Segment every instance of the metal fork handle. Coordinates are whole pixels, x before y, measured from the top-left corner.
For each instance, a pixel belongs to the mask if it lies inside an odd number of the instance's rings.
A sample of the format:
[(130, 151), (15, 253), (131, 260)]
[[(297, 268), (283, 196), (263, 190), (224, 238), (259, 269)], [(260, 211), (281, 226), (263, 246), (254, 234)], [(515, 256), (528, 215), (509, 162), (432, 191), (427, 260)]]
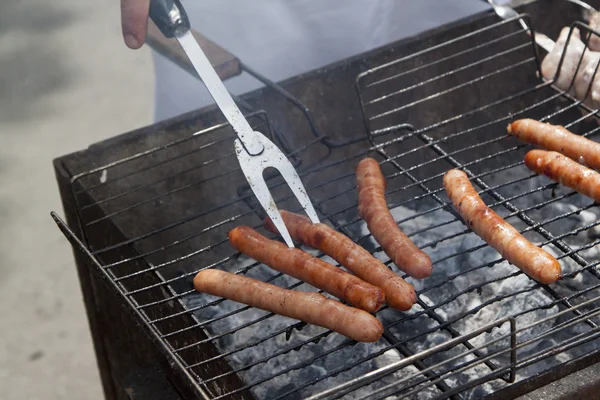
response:
[(264, 148), (244, 116), (237, 106), (205, 54), (190, 31), (190, 23), (185, 10), (179, 0), (150, 0), (150, 17), (166, 37), (176, 37), (192, 63), (198, 74), (221, 111), (232, 126), (247, 152), (251, 155), (261, 154)]
[(166, 38), (172, 38), (179, 34), (184, 33), (190, 29), (191, 25), (187, 14), (179, 0), (151, 0), (149, 12), (150, 19), (153, 21)]

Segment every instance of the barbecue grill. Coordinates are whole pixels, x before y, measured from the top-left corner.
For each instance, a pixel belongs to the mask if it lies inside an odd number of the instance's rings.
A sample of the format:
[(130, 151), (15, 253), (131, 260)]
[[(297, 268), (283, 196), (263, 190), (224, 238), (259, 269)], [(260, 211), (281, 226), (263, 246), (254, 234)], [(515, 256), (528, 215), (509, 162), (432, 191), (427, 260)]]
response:
[[(378, 343), (358, 343), (324, 329), (193, 291), (192, 279), (199, 270), (218, 268), (298, 290), (316, 290), (237, 253), (227, 242), (227, 232), (237, 225), (248, 225), (273, 238), (261, 227), (264, 215), (241, 173), (233, 152), (234, 133), (212, 106), (99, 143), (54, 161), (67, 223), (52, 213), (59, 227), (72, 243), (105, 391), (110, 398), (404, 398), (513, 398), (574, 373), (581, 377), (600, 360), (598, 345), (600, 304), (600, 211), (593, 201), (528, 171), (521, 160), (530, 147), (505, 134), (507, 123), (526, 116), (564, 126), (594, 140), (600, 131), (595, 111), (540, 77), (541, 52), (517, 19), (501, 21), (490, 11), (277, 84), (242, 65), (242, 70), (262, 81), (266, 87), (238, 98), (254, 128), (268, 135), (288, 154), (301, 176), (321, 220), (354, 239), (398, 272), (358, 218), (354, 167), (365, 155), (378, 159), (388, 181), (387, 202), (401, 228), (435, 261), (432, 277), (419, 281), (406, 278), (418, 292), (418, 303), (407, 313), (383, 307), (377, 314), (386, 331)], [(540, 285), (509, 264), (466, 227), (449, 202), (442, 185), (442, 175), (450, 168), (462, 168), (469, 176), (485, 202), (533, 242), (555, 255), (563, 266), (564, 280), (552, 285)], [(517, 9), (526, 25), (555, 39), (563, 26), (575, 25), (585, 35), (596, 34), (581, 22), (581, 8), (569, 2), (550, 0), (533, 2)], [(265, 176), (279, 207), (296, 212), (301, 208), (278, 174)], [(599, 384), (596, 373), (593, 380), (562, 386), (579, 394)], [(332, 263), (324, 254), (306, 249)]]

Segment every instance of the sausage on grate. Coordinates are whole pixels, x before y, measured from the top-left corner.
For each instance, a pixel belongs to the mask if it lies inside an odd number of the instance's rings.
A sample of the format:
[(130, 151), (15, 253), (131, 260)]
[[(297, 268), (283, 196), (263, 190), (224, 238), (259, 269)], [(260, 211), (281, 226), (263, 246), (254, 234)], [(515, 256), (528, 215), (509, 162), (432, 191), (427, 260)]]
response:
[(525, 163), (528, 168), (537, 173), (545, 176), (563, 185), (573, 189), (582, 194), (591, 198), (597, 202), (600, 202), (600, 174), (588, 168), (557, 152), (549, 152), (541, 150), (532, 150), (525, 155)]
[[(362, 247), (343, 234), (324, 224), (313, 224), (307, 217), (286, 211), (280, 210), (281, 215), (287, 227), (290, 234), (294, 240), (321, 251), (334, 259), (340, 264), (365, 281), (384, 289), (386, 303), (391, 307), (401, 310), (408, 310), (416, 303), (416, 296), (413, 286), (392, 271), (388, 267)], [(271, 232), (279, 233), (270, 218), (266, 217), (264, 223), (265, 228)]]
[(402, 232), (388, 209), (385, 197), (386, 180), (377, 161), (371, 158), (364, 158), (358, 165), (356, 170), (358, 189), (358, 214), (367, 224), (369, 230), (377, 242), (381, 245), (383, 250), (402, 271), (415, 278), (420, 279), (430, 276), (432, 272), (432, 263), (430, 257), (413, 243), (407, 235)]
[(208, 269), (198, 273), (194, 279), (194, 286), (196, 290), (216, 296), (225, 298), (277, 314), (326, 328), (360, 342), (375, 342), (380, 338), (384, 330), (380, 321), (365, 311), (344, 305), (338, 301), (327, 298), (319, 293), (295, 291), (281, 288), (275, 285), (219, 270)]
[(548, 284), (556, 281), (560, 278), (561, 270), (560, 264), (552, 255), (528, 241), (512, 226), (499, 216), (484, 203), (475, 190), (464, 172), (454, 169), (449, 171), (444, 175), (443, 182), (450, 199), (466, 223), (470, 228), (509, 262), (513, 264), (534, 279), (542, 283)]
[(229, 232), (229, 239), (232, 246), (241, 252), (281, 272), (294, 277), (335, 296), (369, 312), (375, 312), (381, 307), (385, 300), (384, 292), (379, 288), (364, 281), (359, 278), (340, 269), (302, 250), (295, 248), (290, 248), (281, 242), (267, 238), (248, 226), (239, 226)]
[(579, 135), (573, 133), (561, 126), (545, 123), (530, 119), (521, 119), (514, 122), (507, 126), (508, 133), (527, 143), (536, 145), (548, 150), (558, 152), (570, 158), (595, 169), (600, 169), (600, 143), (588, 139)]

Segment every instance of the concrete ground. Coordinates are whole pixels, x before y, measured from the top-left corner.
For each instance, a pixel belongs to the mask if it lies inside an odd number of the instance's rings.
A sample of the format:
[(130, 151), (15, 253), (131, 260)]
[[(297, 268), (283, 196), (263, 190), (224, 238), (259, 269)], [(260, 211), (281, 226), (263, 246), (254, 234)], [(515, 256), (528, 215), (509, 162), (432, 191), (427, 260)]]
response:
[(24, 0), (0, 2), (0, 173), (0, 399), (98, 399), (103, 397), (90, 335), (70, 246), (48, 214), (53, 210), (63, 214), (52, 166), (53, 158), (83, 148), (92, 143), (151, 123), (153, 112), (153, 67), (149, 48), (136, 51), (128, 50), (120, 39), (119, 1)]

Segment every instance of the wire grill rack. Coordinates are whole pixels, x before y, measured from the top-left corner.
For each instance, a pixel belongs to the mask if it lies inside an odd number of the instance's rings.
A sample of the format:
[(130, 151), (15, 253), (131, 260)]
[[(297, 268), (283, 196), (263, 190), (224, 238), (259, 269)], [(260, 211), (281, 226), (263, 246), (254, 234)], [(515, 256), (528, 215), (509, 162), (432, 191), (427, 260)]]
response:
[[(193, 291), (191, 280), (199, 270), (219, 268), (299, 290), (316, 290), (308, 285), (278, 273), (235, 252), (227, 241), (227, 231), (238, 225), (249, 225), (272, 237), (260, 227), (264, 215), (248, 190), (233, 153), (233, 131), (224, 123), (174, 142), (78, 175), (72, 179), (82, 237), (81, 241), (54, 215), (65, 235), (99, 267), (156, 335), (176, 363), (198, 386), (198, 392), (208, 398), (363, 398), (409, 397), (430, 398), (468, 398), (502, 390), (515, 382), (585, 356), (596, 349), (600, 309), (598, 207), (593, 201), (529, 172), (521, 160), (530, 147), (506, 135), (506, 124), (522, 116), (561, 124), (593, 140), (600, 131), (595, 112), (540, 77), (540, 55), (529, 34), (514, 20), (504, 21), (362, 73), (356, 82), (367, 134), (343, 143), (333, 143), (315, 129), (315, 138), (289, 155), (313, 161), (302, 165), (301, 176), (322, 220), (349, 236), (398, 271), (373, 240), (357, 215), (354, 167), (364, 156), (378, 157), (388, 182), (387, 199), (400, 227), (434, 260), (434, 275), (420, 282), (407, 278), (418, 291), (418, 303), (407, 313), (384, 307), (376, 314), (386, 328), (382, 339), (376, 344), (356, 343), (333, 332)], [(562, 264), (565, 279), (548, 287), (531, 280), (475, 236), (455, 213), (443, 190), (442, 175), (454, 167), (466, 170), (485, 202), (532, 241), (555, 255)], [(300, 208), (279, 177), (272, 175), (267, 179), (279, 206), (296, 212)], [(255, 113), (249, 118), (255, 129), (275, 135), (265, 113)], [(497, 93), (493, 102), (481, 100), (490, 92)], [(597, 34), (582, 24), (575, 25), (584, 33)], [(528, 15), (519, 16), (531, 27)], [(91, 243), (87, 237), (105, 237)]]

